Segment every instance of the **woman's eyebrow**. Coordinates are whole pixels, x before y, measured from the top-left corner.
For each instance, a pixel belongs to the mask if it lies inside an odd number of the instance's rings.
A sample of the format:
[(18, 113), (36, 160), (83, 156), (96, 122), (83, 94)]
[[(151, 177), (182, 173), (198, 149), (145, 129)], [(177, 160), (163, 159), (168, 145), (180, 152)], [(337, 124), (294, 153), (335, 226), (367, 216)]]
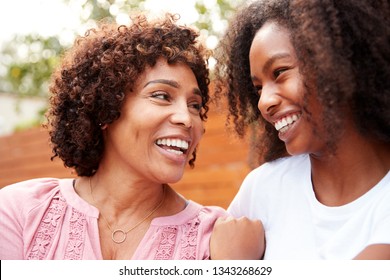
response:
[[(165, 84), (171, 86), (175, 88), (180, 88), (180, 84), (173, 80), (163, 79), (155, 79), (157, 80), (148, 81), (144, 86), (144, 88), (148, 86), (150, 84), (156, 84), (160, 83), (161, 84)], [(194, 88), (193, 91), (194, 94), (202, 96), (201, 92), (199, 88)]]
[(165, 84), (171, 86), (175, 88), (179, 88), (180, 87), (178, 83), (176, 81), (165, 79), (155, 79), (157, 80), (148, 81), (144, 86), (144, 88), (150, 84), (155, 84), (160, 83)]

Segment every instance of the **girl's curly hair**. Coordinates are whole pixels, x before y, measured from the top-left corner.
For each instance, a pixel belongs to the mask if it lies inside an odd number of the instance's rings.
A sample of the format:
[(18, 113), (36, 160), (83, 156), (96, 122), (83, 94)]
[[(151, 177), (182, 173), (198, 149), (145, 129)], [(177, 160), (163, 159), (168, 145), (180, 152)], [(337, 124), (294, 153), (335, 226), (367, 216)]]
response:
[[(79, 176), (90, 176), (95, 173), (99, 165), (104, 148), (103, 136), (101, 127), (111, 123), (119, 118), (125, 95), (130, 92), (138, 78), (144, 71), (147, 66), (154, 66), (158, 58), (165, 58), (169, 64), (180, 63), (187, 65), (192, 69), (201, 91), (203, 106), (199, 116), (204, 122), (207, 118), (209, 95), (209, 71), (207, 63), (209, 53), (197, 40), (199, 35), (193, 28), (176, 24), (179, 16), (167, 14), (161, 19), (150, 20), (142, 14), (132, 18), (132, 23), (128, 26), (105, 23), (101, 23), (99, 28), (87, 31), (85, 36), (77, 38), (74, 46), (65, 55), (61, 66), (53, 73), (51, 87), (50, 107), (47, 114), (49, 132), (53, 149), (53, 158), (57, 156), (62, 159), (66, 167), (74, 168)], [(196, 156), (195, 151), (189, 165), (193, 166)]]
[[(287, 155), (284, 143), (279, 140), (276, 130), (263, 119), (257, 107), (258, 97), (250, 77), (249, 52), (253, 38), (265, 22), (274, 21), (288, 29), (300, 64), (300, 68), (308, 94), (315, 94), (324, 108), (323, 120), (327, 134), (326, 142), (332, 149), (341, 134), (346, 108), (352, 113), (356, 125), (360, 132), (366, 136), (388, 143), (390, 142), (390, 5), (387, 0), (345, 0), (341, 1), (325, 0), (320, 1), (298, 0), (261, 0), (242, 7), (233, 19), (216, 52), (217, 65), (216, 70), (216, 93), (219, 97), (226, 96), (229, 105), (228, 122), (232, 121), (239, 136), (244, 136), (249, 127), (252, 132), (252, 149), (258, 153), (257, 163), (273, 160)], [(310, 113), (311, 108), (304, 108)]]

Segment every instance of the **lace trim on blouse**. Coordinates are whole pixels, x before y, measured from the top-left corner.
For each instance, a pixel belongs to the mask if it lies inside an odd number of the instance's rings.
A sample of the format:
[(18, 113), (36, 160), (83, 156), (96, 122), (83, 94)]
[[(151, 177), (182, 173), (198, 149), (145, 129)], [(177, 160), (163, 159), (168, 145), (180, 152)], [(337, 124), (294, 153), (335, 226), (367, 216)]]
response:
[[(197, 257), (197, 240), (200, 223), (199, 217), (188, 222), (182, 226), (165, 226), (157, 230), (154, 236), (158, 238), (158, 247), (155, 252), (155, 260), (168, 260), (172, 258), (176, 249), (180, 249), (179, 258), (182, 260), (195, 260)], [(34, 260), (39, 260), (52, 258), (53, 256), (49, 255), (57, 231), (60, 230), (65, 218), (65, 212), (68, 206), (60, 192), (54, 196), (39, 225), (33, 239), (32, 245), (27, 255), (27, 259)], [(69, 236), (66, 246), (66, 250), (63, 259), (68, 259), (79, 260), (83, 258), (84, 244), (87, 224), (85, 215), (72, 207), (68, 236)], [(183, 231), (181, 235), (181, 240), (177, 243), (178, 233), (179, 229)], [(181, 248), (176, 248), (178, 243)]]
[[(190, 221), (184, 225), (184, 233), (180, 241), (180, 260), (196, 260), (197, 238), (200, 221), (199, 223), (199, 219), (195, 219)], [(168, 260), (172, 258), (175, 248), (176, 241), (178, 230), (178, 226), (168, 226), (162, 228), (156, 233), (160, 235), (160, 239), (158, 248), (156, 251), (155, 260)]]
[[(32, 243), (31, 251), (27, 254), (27, 259), (32, 260), (38, 260), (47, 259), (51, 247), (53, 243), (55, 234), (59, 227), (63, 222), (67, 205), (65, 200), (61, 194), (57, 193), (53, 198), (38, 227)], [(70, 229), (68, 242), (66, 246), (66, 251), (64, 259), (73, 259), (78, 260), (82, 259), (84, 244), (84, 237), (86, 225), (86, 220), (85, 215), (73, 208), (72, 209), (70, 224)]]

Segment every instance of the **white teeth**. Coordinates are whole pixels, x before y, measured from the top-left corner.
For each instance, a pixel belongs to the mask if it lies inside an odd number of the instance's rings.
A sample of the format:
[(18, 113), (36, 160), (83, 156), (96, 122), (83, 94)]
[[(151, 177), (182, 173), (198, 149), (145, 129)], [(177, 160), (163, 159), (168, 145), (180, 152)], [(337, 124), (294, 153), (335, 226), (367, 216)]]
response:
[(181, 155), (184, 153), (181, 151), (171, 149), (167, 149), (167, 151), (180, 155)]
[(288, 129), (288, 125), (290, 125), (299, 119), (300, 115), (299, 114), (295, 114), (287, 117), (282, 118), (282, 119), (277, 121), (274, 125), (277, 131), (283, 132), (287, 130)]
[[(189, 146), (189, 144), (187, 141), (179, 139), (167, 139), (163, 138), (165, 139), (158, 139), (156, 143), (159, 145), (161, 145), (175, 147), (185, 150), (187, 150)], [(170, 151), (173, 149), (169, 149)], [(177, 152), (176, 149), (175, 151)]]

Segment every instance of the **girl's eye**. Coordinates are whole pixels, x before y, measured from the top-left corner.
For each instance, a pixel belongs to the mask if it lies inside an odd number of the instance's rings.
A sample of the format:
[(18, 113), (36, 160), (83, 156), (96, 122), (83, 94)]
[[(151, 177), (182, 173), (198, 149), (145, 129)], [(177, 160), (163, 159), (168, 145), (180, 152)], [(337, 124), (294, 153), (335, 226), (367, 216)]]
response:
[(280, 69), (276, 69), (273, 73), (275, 78), (276, 78), (281, 75), (281, 74), (287, 70), (289, 69), (286, 68), (278, 68)]
[(170, 98), (169, 94), (166, 94), (168, 93), (157, 91), (159, 92), (153, 92), (151, 96), (154, 98), (155, 98), (168, 101), (170, 100)]
[(260, 96), (262, 91), (262, 85), (256, 85), (255, 87), (254, 85), (256, 93)]

